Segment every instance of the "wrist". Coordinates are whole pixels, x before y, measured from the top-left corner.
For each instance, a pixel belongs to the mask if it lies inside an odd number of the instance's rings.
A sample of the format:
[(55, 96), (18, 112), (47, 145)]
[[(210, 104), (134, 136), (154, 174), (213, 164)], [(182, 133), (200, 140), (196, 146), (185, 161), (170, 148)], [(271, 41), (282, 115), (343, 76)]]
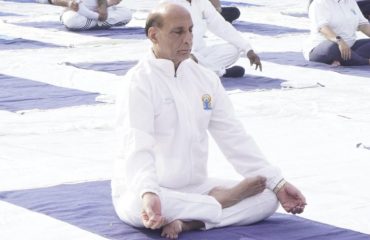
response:
[(336, 36), (335, 38), (335, 42), (338, 44), (340, 44), (343, 40), (341, 36)]
[(274, 188), (273, 191), (276, 195), (284, 186), (287, 182), (285, 179), (281, 179)]

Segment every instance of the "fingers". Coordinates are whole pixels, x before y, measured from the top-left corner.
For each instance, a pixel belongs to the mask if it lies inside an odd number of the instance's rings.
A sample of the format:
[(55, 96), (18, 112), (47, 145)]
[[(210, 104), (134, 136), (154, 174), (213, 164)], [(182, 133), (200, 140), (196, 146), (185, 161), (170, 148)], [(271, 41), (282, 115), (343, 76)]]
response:
[(161, 216), (157, 215), (154, 215), (150, 217), (145, 213), (143, 211), (142, 215), (142, 219), (143, 225), (147, 228), (153, 229), (158, 229), (162, 227), (167, 224), (167, 222), (165, 218)]

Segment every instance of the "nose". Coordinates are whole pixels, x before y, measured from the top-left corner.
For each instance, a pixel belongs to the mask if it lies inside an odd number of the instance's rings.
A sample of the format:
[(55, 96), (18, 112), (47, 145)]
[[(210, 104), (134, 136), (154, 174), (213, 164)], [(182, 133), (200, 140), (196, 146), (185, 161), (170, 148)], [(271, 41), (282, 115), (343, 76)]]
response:
[(189, 45), (190, 46), (192, 46), (193, 35), (192, 31), (188, 30), (186, 33), (185, 40), (184, 38), (185, 43)]

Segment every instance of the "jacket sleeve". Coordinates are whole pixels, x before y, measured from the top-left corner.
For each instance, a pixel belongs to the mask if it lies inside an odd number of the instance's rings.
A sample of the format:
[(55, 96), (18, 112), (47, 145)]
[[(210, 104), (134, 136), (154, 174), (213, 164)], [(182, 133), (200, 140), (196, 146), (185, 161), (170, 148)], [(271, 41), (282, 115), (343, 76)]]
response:
[(115, 175), (123, 174), (126, 186), (129, 191), (134, 192), (140, 196), (146, 192), (151, 192), (159, 194), (159, 187), (155, 165), (155, 156), (153, 151), (154, 141), (154, 110), (151, 98), (152, 98), (149, 84), (144, 84), (139, 73), (135, 74), (124, 79), (130, 83), (125, 86), (118, 105), (118, 115), (117, 128), (119, 148), (119, 152), (115, 172)]
[(252, 48), (248, 40), (244, 38), (240, 32), (235, 29), (235, 27), (225, 20), (209, 1), (201, 1), (202, 6), (201, 6), (203, 13), (205, 20), (206, 18), (207, 25), (209, 30), (216, 35), (221, 38), (247, 53)]
[(267, 178), (267, 187), (272, 190), (282, 178), (282, 176), (279, 169), (268, 163), (253, 139), (246, 132), (241, 123), (236, 118), (231, 102), (226, 93), (220, 81), (219, 82), (214, 95), (215, 100), (212, 112), (211, 120), (209, 126), (209, 131), (219, 147), (228, 160), (233, 166), (236, 171), (244, 177), (250, 177), (260, 175)]

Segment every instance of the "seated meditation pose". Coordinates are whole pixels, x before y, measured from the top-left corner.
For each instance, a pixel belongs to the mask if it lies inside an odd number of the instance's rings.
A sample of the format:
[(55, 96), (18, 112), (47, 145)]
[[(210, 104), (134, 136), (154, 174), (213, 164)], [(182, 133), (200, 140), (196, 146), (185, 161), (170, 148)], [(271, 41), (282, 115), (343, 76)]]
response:
[[(345, 66), (366, 65), (370, 64), (370, 32), (370, 25), (368, 21), (361, 12), (355, 0), (310, 0), (309, 11), (309, 18), (311, 22), (310, 31), (311, 31), (309, 40), (304, 48), (304, 55), (307, 60), (317, 62), (329, 64), (336, 66), (342, 65)], [(356, 31), (360, 31), (368, 37), (359, 40), (356, 35)]]
[(61, 15), (60, 19), (63, 25), (69, 30), (74, 31), (78, 31), (92, 29), (106, 29), (117, 26), (124, 26), (130, 21), (132, 17), (131, 13), (129, 9), (122, 6), (117, 6), (122, 0), (48, 0), (49, 3), (54, 5), (66, 7), (65, 11)]
[[(243, 225), (255, 223), (271, 216), (276, 210), (279, 204), (288, 212), (295, 214), (303, 212), (307, 201), (298, 189), (282, 177), (280, 170), (268, 163), (253, 140), (246, 132), (236, 117), (230, 100), (217, 75), (212, 71), (195, 62), (190, 56), (192, 47), (193, 23), (190, 14), (187, 9), (177, 4), (164, 3), (157, 6), (148, 16), (145, 29), (146, 33), (152, 44), (151, 50), (145, 58), (141, 59), (137, 65), (130, 69), (117, 92), (118, 96), (117, 142), (119, 150), (111, 183), (113, 204), (120, 219), (131, 226), (152, 229), (161, 229), (163, 238), (177, 239), (181, 232), (196, 229), (209, 229), (233, 225)], [(208, 142), (208, 131), (215, 140), (227, 159), (242, 177), (240, 181), (210, 178), (207, 174)]]

